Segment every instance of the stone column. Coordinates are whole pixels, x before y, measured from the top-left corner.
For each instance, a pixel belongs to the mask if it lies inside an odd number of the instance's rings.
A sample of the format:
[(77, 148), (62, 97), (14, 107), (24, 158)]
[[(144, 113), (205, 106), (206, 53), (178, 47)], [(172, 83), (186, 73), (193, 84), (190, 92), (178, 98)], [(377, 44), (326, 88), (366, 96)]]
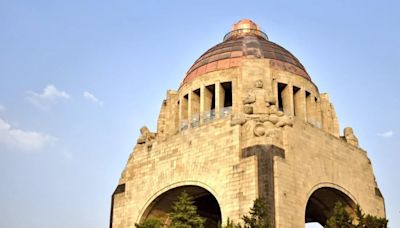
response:
[(195, 121), (196, 123), (196, 127), (199, 123), (200, 103), (200, 89), (196, 89), (196, 90), (190, 92), (191, 97), (190, 98), (190, 113), (191, 117), (190, 120), (191, 122)]
[[(307, 120), (306, 115), (306, 103), (305, 90), (302, 88), (293, 87), (293, 93), (294, 109), (294, 113), (297, 118), (302, 120), (305, 121)], [(296, 90), (298, 91), (295, 91)]]
[(294, 112), (293, 99), (293, 89), (292, 84), (288, 84), (283, 90), (281, 96), (282, 96), (283, 108), (285, 114), (291, 116), (293, 116)]
[(203, 85), (201, 85), (200, 90), (200, 110), (199, 114), (200, 118), (200, 124), (204, 123), (203, 122), (203, 118), (202, 118), (204, 114), (205, 110), (205, 86)]
[(188, 99), (184, 96), (179, 98), (179, 129), (181, 129), (183, 121), (186, 121), (187, 123), (188, 117)]
[(316, 127), (320, 128), (322, 127), (321, 114), (321, 108), (320, 103), (316, 101), (316, 98), (314, 94), (310, 94), (309, 92), (306, 92), (306, 117), (307, 121)]
[(216, 118), (218, 118), (220, 117), (221, 107), (223, 107), (224, 91), (222, 87), (220, 82), (218, 80), (215, 84), (215, 112)]
[(183, 101), (182, 97), (179, 98), (178, 111), (178, 129), (180, 132), (181, 128), (182, 114), (182, 99)]
[(337, 137), (339, 137), (339, 128), (335, 110), (333, 106), (330, 102), (329, 95), (326, 93), (320, 95), (321, 100), (322, 128), (326, 131)]
[(188, 94), (188, 128), (192, 127), (191, 126), (192, 118), (192, 93), (194, 92), (190, 91)]

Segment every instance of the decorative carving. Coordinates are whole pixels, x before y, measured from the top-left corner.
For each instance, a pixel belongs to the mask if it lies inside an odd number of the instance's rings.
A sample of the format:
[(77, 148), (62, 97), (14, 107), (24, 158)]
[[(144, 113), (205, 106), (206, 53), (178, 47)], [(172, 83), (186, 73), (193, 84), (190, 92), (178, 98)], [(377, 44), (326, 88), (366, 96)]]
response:
[(351, 127), (347, 127), (345, 128), (344, 129), (344, 139), (350, 144), (354, 146), (359, 146), (358, 142), (358, 138), (355, 135), (352, 128)]
[(243, 115), (235, 115), (235, 114), (231, 116), (231, 126), (237, 125), (241, 125), (245, 124), (247, 120), (246, 119)]
[(155, 139), (156, 135), (156, 133), (149, 132), (151, 131), (145, 126), (143, 126), (140, 130), (141, 135), (137, 140), (137, 144), (143, 144), (147, 142), (149, 142)]
[(274, 135), (277, 130), (286, 126), (293, 127), (293, 117), (285, 115), (282, 111), (278, 111), (277, 107), (274, 105), (270, 105), (267, 109), (267, 113), (261, 114), (252, 114), (236, 115), (232, 115), (231, 120), (231, 126), (238, 125), (244, 125), (243, 131), (247, 134), (251, 134), (257, 137), (265, 136), (270, 137)]
[(292, 127), (293, 125), (293, 117), (285, 115), (282, 111), (279, 111), (272, 96), (268, 92), (267, 90), (263, 89), (263, 82), (259, 79), (255, 84), (255, 88), (251, 89), (247, 95), (243, 100), (244, 108), (244, 115), (235, 115), (231, 117), (231, 125), (243, 125), (242, 131), (245, 135), (249, 136), (264, 137), (275, 137), (280, 128), (287, 126)]
[(293, 125), (293, 117), (289, 116), (281, 116), (280, 118), (279, 116), (278, 122), (274, 125), (277, 127), (283, 127), (288, 126), (292, 127)]
[(251, 105), (245, 104), (244, 109), (244, 113), (247, 114), (253, 114), (253, 107)]
[(273, 96), (272, 95), (272, 91), (267, 90), (263, 88), (263, 84), (262, 80), (257, 80), (255, 83), (255, 87), (248, 92), (247, 96), (243, 99), (244, 109), (244, 113), (249, 114), (253, 114), (268, 113), (268, 108), (270, 105), (275, 104), (275, 100)]
[(257, 123), (254, 128), (253, 131), (254, 135), (258, 137), (265, 135), (266, 131), (265, 126), (261, 123)]
[(275, 105), (271, 105), (269, 108), (269, 121), (273, 123), (273, 124), (277, 124), (279, 122), (280, 118), (284, 116), (284, 113), (282, 111), (278, 111), (277, 107)]

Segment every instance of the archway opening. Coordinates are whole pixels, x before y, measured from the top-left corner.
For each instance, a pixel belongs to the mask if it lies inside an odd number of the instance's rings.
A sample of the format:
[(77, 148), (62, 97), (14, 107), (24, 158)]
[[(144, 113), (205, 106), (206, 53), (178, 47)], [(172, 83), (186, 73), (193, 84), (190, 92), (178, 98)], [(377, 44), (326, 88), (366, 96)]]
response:
[(308, 222), (307, 224), (306, 222), (305, 228), (323, 228), (323, 226), (317, 222)]
[(322, 227), (326, 225), (326, 221), (332, 214), (336, 203), (340, 202), (344, 205), (346, 209), (350, 214), (354, 214), (355, 209), (356, 205), (352, 199), (347, 195), (341, 191), (333, 188), (323, 187), (316, 190), (310, 197), (307, 203), (305, 215), (305, 222), (307, 228), (316, 227)]
[(206, 219), (204, 226), (206, 228), (217, 228), (221, 221), (221, 212), (220, 207), (216, 199), (210, 192), (203, 188), (196, 186), (182, 186), (170, 190), (164, 193), (159, 196), (150, 204), (141, 218), (141, 223), (148, 218), (157, 218), (161, 220), (164, 224), (170, 224), (169, 213), (171, 212), (173, 203), (177, 200), (178, 196), (184, 191), (185, 191), (192, 196), (194, 200), (194, 204), (197, 208), (197, 211), (200, 216)]

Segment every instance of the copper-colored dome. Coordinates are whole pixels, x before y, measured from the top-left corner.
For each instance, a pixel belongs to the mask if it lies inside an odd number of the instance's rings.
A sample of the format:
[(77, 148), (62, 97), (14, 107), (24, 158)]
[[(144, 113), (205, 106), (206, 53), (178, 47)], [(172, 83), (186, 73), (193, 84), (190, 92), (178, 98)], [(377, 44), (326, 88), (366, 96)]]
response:
[(274, 43), (269, 41), (267, 35), (261, 31), (257, 25), (250, 20), (244, 19), (233, 25), (232, 31), (225, 36), (223, 42), (213, 47), (203, 54), (192, 66), (188, 71), (182, 83), (186, 83), (205, 73), (217, 70), (226, 69), (232, 67), (240, 66), (241, 60), (248, 57), (255, 58), (268, 59), (272, 60), (270, 63), (271, 68), (277, 68), (285, 70), (303, 77), (309, 80), (311, 80), (305, 69), (298, 59), (288, 51), (282, 47)]

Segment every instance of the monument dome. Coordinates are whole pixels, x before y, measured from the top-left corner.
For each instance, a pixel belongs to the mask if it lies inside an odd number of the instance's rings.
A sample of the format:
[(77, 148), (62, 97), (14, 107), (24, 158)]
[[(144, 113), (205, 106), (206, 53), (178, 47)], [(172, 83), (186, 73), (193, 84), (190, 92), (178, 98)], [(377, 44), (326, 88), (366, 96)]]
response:
[(198, 58), (188, 71), (183, 81), (185, 83), (208, 72), (240, 66), (241, 60), (245, 58), (254, 58), (275, 60), (271, 62), (272, 67), (279, 67), (285, 70), (305, 78), (311, 80), (304, 67), (296, 57), (284, 48), (273, 42), (269, 41), (268, 37), (252, 20), (244, 19), (233, 25), (231, 31), (225, 35), (223, 42), (218, 44), (211, 48)]

